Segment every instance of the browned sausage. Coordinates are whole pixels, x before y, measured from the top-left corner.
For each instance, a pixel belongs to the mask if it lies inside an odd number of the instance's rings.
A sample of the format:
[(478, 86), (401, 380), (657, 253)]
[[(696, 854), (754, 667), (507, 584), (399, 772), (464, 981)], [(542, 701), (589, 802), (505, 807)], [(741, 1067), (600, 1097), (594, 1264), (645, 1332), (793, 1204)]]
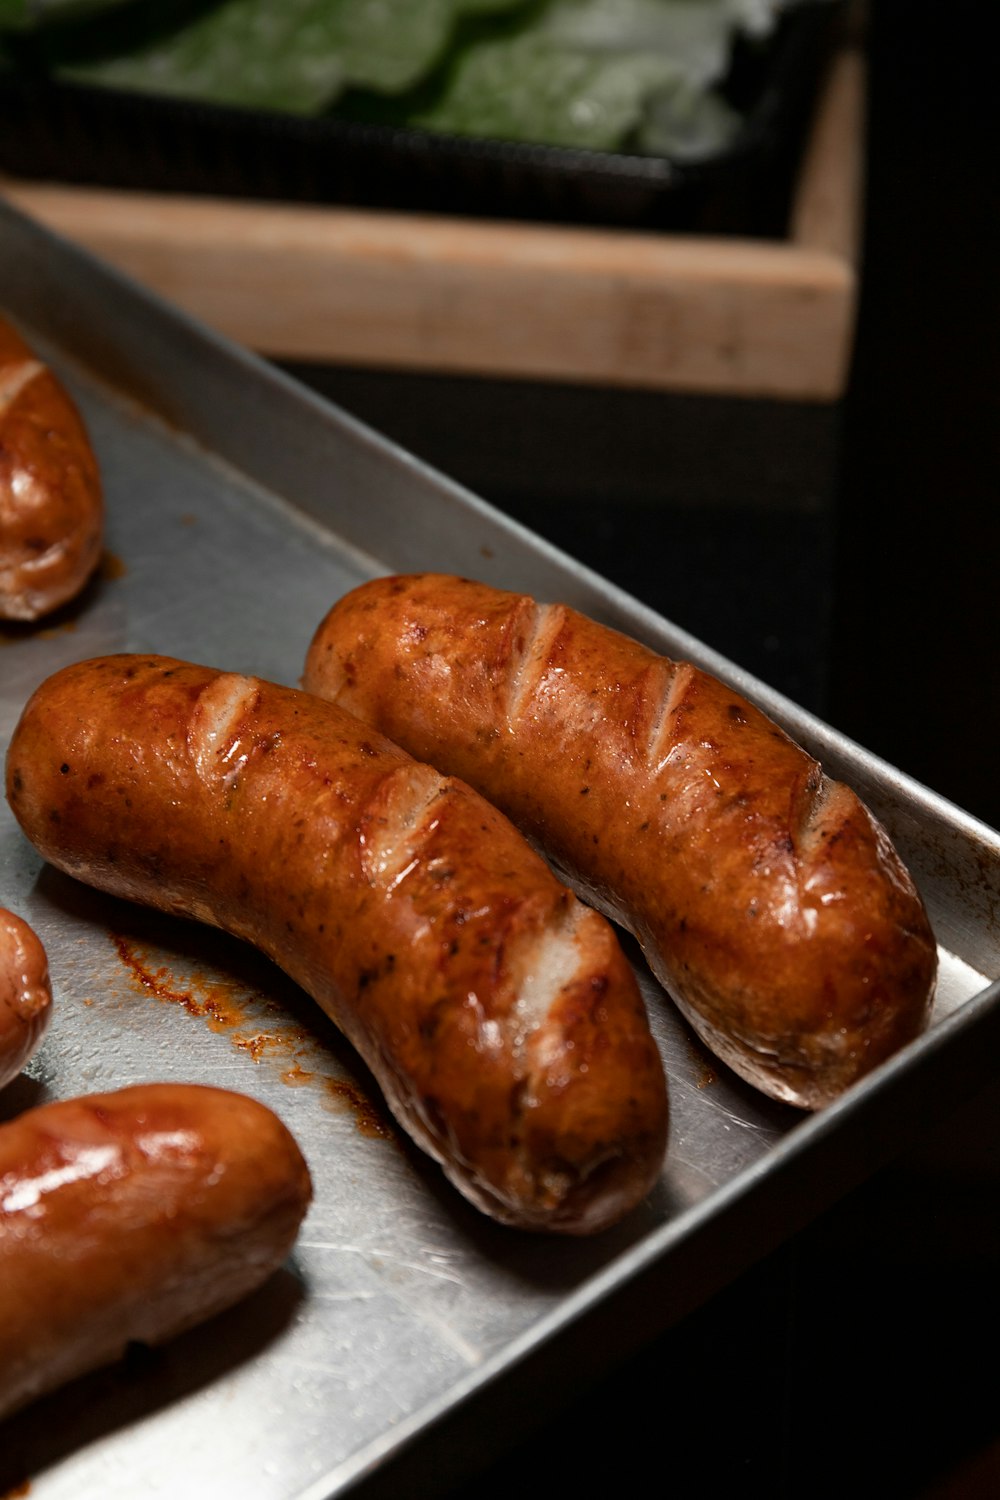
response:
[(0, 1127), (0, 1416), (5, 1416), (76, 1377), (118, 1360), (130, 1341), (158, 1344), (239, 1301), (279, 1267), (291, 1249), (312, 1194), (308, 1168), (291, 1134), (268, 1108), (238, 1093), (196, 1085), (154, 1084), (38, 1106)]
[(648, 1191), (661, 1169), (666, 1131), (665, 1080), (638, 986), (609, 923), (577, 901), (502, 815), (464, 784), (442, 777), (335, 707), (299, 691), (163, 658), (110, 657), (66, 668), (42, 685), (27, 705), (13, 736), (7, 762), (8, 801), (26, 833), (46, 860), (104, 890), (215, 924), (257, 945), (318, 1001), (368, 1062), (397, 1118), (471, 1200), (500, 1220), (533, 1229), (588, 1233), (618, 1218)]
[(826, 777), (817, 763), (746, 699), (691, 664), (675, 663), (571, 610), (449, 576), (379, 578), (337, 602), (314, 636), (303, 685), (359, 715), (413, 753), (477, 786), (543, 848), (578, 891), (636, 934), (656, 975), (709, 1047), (751, 1083), (776, 1098), (807, 1108), (819, 1108), (918, 1033), (927, 1019), (936, 971), (936, 947), (923, 903), (886, 834), (850, 789)]
[(52, 998), (46, 952), (39, 938), (25, 921), (5, 908), (0, 907), (0, 1088), (6, 1084), (20, 1072), (39, 1044), (47, 1028), (51, 1014)]
[(84, 423), (63, 385), (6, 320), (0, 315), (0, 619), (32, 621), (47, 614), (77, 595), (95, 570), (101, 554), (104, 521), (102, 487), (98, 466)]

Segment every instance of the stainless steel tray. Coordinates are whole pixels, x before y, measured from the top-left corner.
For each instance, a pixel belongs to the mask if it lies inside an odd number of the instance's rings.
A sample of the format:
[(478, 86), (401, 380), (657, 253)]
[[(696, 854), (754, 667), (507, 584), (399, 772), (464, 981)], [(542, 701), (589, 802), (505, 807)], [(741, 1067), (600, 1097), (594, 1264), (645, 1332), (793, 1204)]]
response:
[(65, 662), (111, 651), (153, 650), (296, 684), (313, 630), (334, 597), (375, 572), (429, 568), (460, 572), (570, 603), (734, 682), (861, 791), (888, 824), (925, 893), (941, 946), (941, 983), (929, 1032), (821, 1115), (809, 1118), (763, 1099), (712, 1063), (634, 956), (668, 1072), (673, 1112), (668, 1160), (657, 1191), (627, 1223), (591, 1242), (550, 1241), (500, 1229), (474, 1213), (385, 1121), (375, 1088), (347, 1046), (308, 1000), (265, 962), (224, 936), (106, 899), (45, 868), (0, 808), (0, 900), (29, 918), (48, 946), (58, 1009), (43, 1048), (24, 1076), (0, 1096), (0, 1119), (42, 1100), (155, 1079), (192, 1079), (237, 1088), (268, 1102), (297, 1134), (315, 1175), (316, 1199), (288, 1267), (247, 1303), (160, 1351), (83, 1380), (0, 1427), (0, 1486), (30, 1480), (32, 1500), (214, 1493), (249, 1500), (327, 1500), (340, 1494), (404, 1493), (417, 1474), (426, 1492), (466, 1473), (478, 1444), (512, 1439), (562, 1391), (673, 1323), (873, 1172), (992, 1076), (1000, 1019), (1000, 836), (848, 741), (547, 544), (298, 385), (0, 204), (1, 303), (54, 365), (82, 407), (103, 469), (109, 510), (107, 568), (76, 609), (43, 629), (0, 628), (0, 746), (36, 683)]

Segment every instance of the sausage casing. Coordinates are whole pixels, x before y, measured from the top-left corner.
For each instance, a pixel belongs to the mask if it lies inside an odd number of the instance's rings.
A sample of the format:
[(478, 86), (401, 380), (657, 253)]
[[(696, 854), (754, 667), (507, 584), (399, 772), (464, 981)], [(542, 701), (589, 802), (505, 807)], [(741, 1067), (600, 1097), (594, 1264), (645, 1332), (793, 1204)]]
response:
[(117, 1361), (131, 1342), (158, 1344), (230, 1306), (261, 1284), (287, 1258), (312, 1195), (308, 1168), (290, 1132), (269, 1109), (244, 1095), (199, 1085), (151, 1084), (37, 1106), (0, 1127), (0, 1416), (5, 1416), (78, 1376)]
[(47, 958), (43, 944), (30, 926), (13, 912), (0, 907), (0, 1088), (11, 1081), (22, 1069), (42, 1040), (51, 1017), (52, 997)]
[(769, 1095), (801, 1107), (819, 1108), (920, 1031), (928, 1016), (938, 958), (923, 902), (885, 832), (852, 791), (833, 780), (770, 719), (727, 686), (690, 664), (676, 663), (562, 605), (549, 606), (469, 580), (433, 574), (375, 579), (341, 598), (318, 628), (308, 654), (302, 685), (352, 711), (415, 754), (476, 786), (543, 848), (568, 881), (638, 938), (652, 969), (707, 1045), (739, 1074)]
[(217, 925), (257, 945), (318, 1001), (366, 1060), (399, 1121), (470, 1199), (498, 1219), (527, 1228), (586, 1234), (616, 1220), (645, 1195), (661, 1170), (667, 1129), (666, 1081), (638, 986), (610, 923), (575, 899), (502, 814), (464, 784), (438, 775), (341, 710), (299, 691), (164, 658), (120, 656), (70, 666), (43, 683), (25, 707), (7, 753), (7, 795), (13, 811), (38, 851), (56, 866), (106, 891)]
[(102, 553), (104, 506), (100, 472), (84, 423), (65, 387), (0, 314), (0, 619), (34, 621), (77, 596), (96, 568)]

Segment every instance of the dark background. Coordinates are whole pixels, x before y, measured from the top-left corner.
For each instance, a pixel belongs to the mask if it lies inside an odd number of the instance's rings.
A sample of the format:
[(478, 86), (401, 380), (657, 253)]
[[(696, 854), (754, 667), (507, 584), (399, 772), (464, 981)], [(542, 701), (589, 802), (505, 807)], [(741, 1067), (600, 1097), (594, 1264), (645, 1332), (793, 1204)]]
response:
[[(997, 113), (996, 54), (983, 29), (989, 5), (875, 0), (868, 6), (869, 107), (864, 256), (855, 356), (845, 399), (831, 407), (310, 369), (298, 371), (356, 412), (964, 809), (999, 827), (996, 567), (1000, 534)], [(455, 1500), (498, 1500), (527, 1486), (579, 1496), (630, 1493), (974, 1500), (1000, 1495), (1000, 1384), (995, 1373), (1000, 1262), (1000, 1107), (987, 1090), (949, 1123), (600, 1384), (576, 1395), (561, 1414), (455, 1494)]]

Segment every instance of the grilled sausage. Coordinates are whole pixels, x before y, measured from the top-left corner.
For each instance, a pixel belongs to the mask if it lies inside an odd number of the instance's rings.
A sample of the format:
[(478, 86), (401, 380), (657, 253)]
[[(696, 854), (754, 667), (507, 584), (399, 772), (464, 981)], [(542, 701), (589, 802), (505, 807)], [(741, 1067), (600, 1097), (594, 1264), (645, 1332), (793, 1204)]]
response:
[(820, 1108), (920, 1031), (928, 1015), (938, 958), (923, 902), (883, 829), (849, 788), (826, 777), (817, 763), (746, 699), (691, 664), (675, 663), (571, 610), (449, 576), (379, 578), (341, 598), (315, 633), (302, 685), (352, 711), (416, 755), (475, 785), (541, 846), (576, 889), (636, 935), (654, 972), (708, 1047), (745, 1079), (775, 1098), (809, 1109)]
[(97, 461), (81, 416), (61, 382), (38, 358), (6, 319), (0, 316), (0, 620), (35, 621), (78, 595), (99, 563), (103, 539), (104, 511), (101, 480)]
[(664, 1072), (636, 981), (609, 923), (577, 901), (502, 815), (470, 789), (425, 767), (342, 711), (296, 690), (159, 657), (118, 656), (70, 666), (46, 681), (25, 706), (6, 760), (8, 801), (30, 840), (52, 864), (106, 891), (217, 925), (255, 944), (317, 1000), (367, 1061), (400, 1123), (472, 1201), (500, 1220), (531, 1229), (587, 1233), (618, 1219), (648, 1191), (662, 1167), (667, 1117)]
[(51, 1014), (52, 998), (46, 951), (30, 926), (14, 913), (0, 906), (0, 1089), (18, 1075), (38, 1046), (47, 1028)]
[(198, 1085), (153, 1084), (38, 1106), (0, 1127), (0, 1416), (5, 1416), (76, 1377), (117, 1361), (131, 1341), (157, 1345), (241, 1300), (284, 1262), (312, 1197), (309, 1171), (292, 1136), (271, 1110), (243, 1095)]

